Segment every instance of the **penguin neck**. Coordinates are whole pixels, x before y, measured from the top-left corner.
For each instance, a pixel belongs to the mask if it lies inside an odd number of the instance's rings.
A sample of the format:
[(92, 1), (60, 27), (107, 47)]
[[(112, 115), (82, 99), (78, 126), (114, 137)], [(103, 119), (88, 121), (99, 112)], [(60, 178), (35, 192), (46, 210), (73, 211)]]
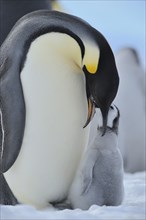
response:
[(113, 151), (117, 149), (118, 145), (118, 140), (117, 135), (113, 132), (107, 131), (103, 137), (101, 133), (101, 132), (98, 131), (96, 136), (92, 142), (91, 143), (88, 149), (95, 149), (106, 150)]
[(79, 45), (76, 40), (69, 35), (64, 33), (51, 32), (43, 35), (42, 35), (33, 41), (30, 47), (30, 50), (34, 50), (33, 55), (37, 60), (36, 56), (40, 61), (40, 58), (44, 60), (48, 59), (49, 60), (52, 56), (53, 59), (53, 63), (51, 64), (55, 66), (59, 63), (63, 61), (64, 64), (68, 65), (68, 63), (71, 67), (78, 67), (82, 73), (82, 61), (81, 50)]

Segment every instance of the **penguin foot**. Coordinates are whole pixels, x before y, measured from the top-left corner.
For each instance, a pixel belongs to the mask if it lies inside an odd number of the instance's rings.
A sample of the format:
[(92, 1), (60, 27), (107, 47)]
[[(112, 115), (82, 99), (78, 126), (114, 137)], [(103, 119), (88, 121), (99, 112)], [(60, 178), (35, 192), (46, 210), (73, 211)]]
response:
[(73, 209), (71, 205), (71, 204), (66, 201), (61, 201), (63, 202), (54, 202), (50, 203), (53, 207), (59, 210), (69, 209)]

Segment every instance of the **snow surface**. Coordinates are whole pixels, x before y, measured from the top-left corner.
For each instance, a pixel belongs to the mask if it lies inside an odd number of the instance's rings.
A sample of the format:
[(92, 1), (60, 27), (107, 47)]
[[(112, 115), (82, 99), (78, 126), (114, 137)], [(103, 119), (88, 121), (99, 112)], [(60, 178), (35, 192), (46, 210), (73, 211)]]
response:
[(102, 206), (102, 207), (94, 205), (88, 210), (87, 211), (83, 211), (79, 209), (71, 210), (66, 209), (61, 211), (50, 208), (43, 210), (37, 210), (33, 207), (24, 205), (10, 206), (1, 206), (1, 214), (0, 219), (3, 220), (8, 219), (6, 220), (11, 220), (16, 219), (22, 220), (32, 219), (30, 220), (37, 219), (73, 219), (94, 219), (99, 220), (97, 219), (103, 220), (101, 219), (112, 220), (141, 220), (146, 219), (146, 209), (145, 204), (146, 200), (145, 193), (145, 182), (146, 172), (138, 172), (140, 173), (130, 174), (126, 173), (124, 176), (125, 193), (125, 197), (122, 205), (115, 207)]

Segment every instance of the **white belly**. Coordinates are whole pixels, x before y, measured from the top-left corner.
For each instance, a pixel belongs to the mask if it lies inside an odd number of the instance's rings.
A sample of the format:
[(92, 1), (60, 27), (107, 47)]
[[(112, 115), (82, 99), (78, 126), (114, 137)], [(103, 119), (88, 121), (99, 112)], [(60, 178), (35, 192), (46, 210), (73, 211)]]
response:
[[(26, 121), (24, 137), (20, 153), (14, 164), (5, 174), (6, 179), (15, 196), (16, 196), (21, 203), (32, 204), (38, 207), (43, 207), (47, 206), (49, 202), (61, 199), (66, 195), (75, 173), (82, 153), (87, 143), (88, 137), (88, 128), (82, 129), (87, 119), (87, 101), (85, 87), (85, 80), (84, 75), (79, 66), (72, 62), (70, 58), (68, 61), (52, 48), (46, 49), (46, 42), (49, 42), (49, 38), (50, 34), (40, 37), (39, 46), (33, 43), (27, 57), (27, 61), (21, 75), (22, 84), (26, 105)], [(78, 53), (80, 49), (76, 42), (71, 37), (70, 39)]]

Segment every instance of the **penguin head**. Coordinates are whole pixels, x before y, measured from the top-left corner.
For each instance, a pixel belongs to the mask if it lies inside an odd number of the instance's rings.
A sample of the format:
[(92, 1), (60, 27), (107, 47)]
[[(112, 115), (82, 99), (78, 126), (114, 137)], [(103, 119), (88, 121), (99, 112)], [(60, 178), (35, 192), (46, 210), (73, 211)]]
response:
[(84, 127), (88, 125), (92, 118), (94, 114), (95, 110), (95, 108), (100, 108), (102, 114), (103, 124), (103, 134), (104, 136), (106, 130), (107, 124), (107, 118), (109, 109), (111, 104), (116, 96), (119, 84), (119, 78), (118, 73), (115, 62), (114, 56), (111, 49), (109, 45), (105, 39), (101, 34), (100, 37), (100, 43), (98, 38), (97, 40), (97, 44), (93, 45), (92, 47), (87, 46), (87, 48), (85, 45), (85, 54), (83, 60), (83, 72), (85, 73), (86, 81), (86, 87), (88, 102), (88, 110), (89, 108), (88, 118)]
[[(116, 134), (117, 136), (118, 134), (119, 121), (120, 117), (120, 112), (117, 106), (113, 104), (112, 104), (109, 109), (108, 113), (107, 122), (107, 132), (111, 132)], [(103, 132), (103, 128), (104, 130), (103, 126), (102, 115), (100, 109), (98, 109), (96, 115), (97, 113), (97, 130), (101, 132), (102, 134)]]

